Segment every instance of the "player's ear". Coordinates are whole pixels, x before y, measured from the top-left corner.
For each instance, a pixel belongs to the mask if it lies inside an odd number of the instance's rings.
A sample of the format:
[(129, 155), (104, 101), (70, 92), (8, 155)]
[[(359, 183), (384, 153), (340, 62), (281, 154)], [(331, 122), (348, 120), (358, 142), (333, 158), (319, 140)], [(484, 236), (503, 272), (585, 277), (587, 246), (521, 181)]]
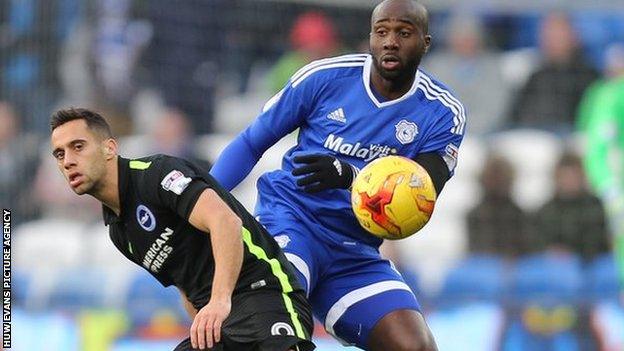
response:
[(432, 39), (431, 35), (427, 35), (429, 34), (425, 35), (424, 40), (425, 48), (424, 52), (426, 53), (428, 52), (431, 45), (431, 41)]
[(109, 160), (113, 158), (113, 157), (117, 155), (118, 146), (116, 140), (111, 138), (107, 139), (103, 142), (103, 144), (104, 152), (106, 156), (106, 159)]

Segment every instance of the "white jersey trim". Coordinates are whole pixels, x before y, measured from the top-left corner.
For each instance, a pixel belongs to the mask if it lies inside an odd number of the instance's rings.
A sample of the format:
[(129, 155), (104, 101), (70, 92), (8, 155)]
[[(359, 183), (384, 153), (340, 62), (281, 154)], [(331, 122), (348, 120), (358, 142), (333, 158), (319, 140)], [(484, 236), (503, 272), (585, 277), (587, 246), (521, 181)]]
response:
[(340, 62), (329, 64), (322, 65), (308, 71), (297, 79), (292, 82), (292, 87), (294, 88), (311, 75), (321, 70), (334, 68), (345, 67), (356, 67), (365, 65), (363, 59), (362, 61), (344, 62)]
[(372, 65), (372, 56), (368, 55), (364, 65), (363, 75), (362, 76), (364, 85), (367, 93), (372, 102), (379, 108), (381, 108), (395, 104), (400, 102), (410, 97), (416, 92), (418, 83), (420, 80), (421, 74), (420, 70), (417, 70), (413, 84), (409, 91), (402, 96), (396, 99), (388, 101), (383, 102), (379, 102), (375, 96), (372, 92), (370, 85), (370, 81)]
[(453, 121), (454, 125), (451, 129), (451, 133), (462, 135), (465, 124), (465, 117), (463, 105), (453, 98), (451, 96), (448, 91), (444, 90), (437, 86), (438, 90), (432, 87), (425, 75), (423, 75), (423, 78), (418, 86), (418, 88), (422, 90), (426, 98), (432, 101), (438, 101), (451, 110), (454, 114)]
[(366, 58), (368, 54), (350, 54), (341, 56), (322, 59), (314, 61), (308, 64), (297, 71), (291, 78), (293, 82), (297, 80), (306, 73), (311, 70), (320, 66), (327, 64), (340, 62), (357, 61), (363, 62)]
[(294, 254), (290, 253), (285, 253), (285, 256), (293, 265), (305, 278), (307, 286), (306, 287), (306, 297), (308, 297), (311, 289), (311, 284), (310, 286), (311, 281), (309, 268), (306, 262), (300, 257)]
[(465, 129), (466, 117), (465, 109), (462, 103), (457, 100), (448, 90), (441, 87), (434, 82), (427, 76), (424, 73), (422, 77), (428, 87), (442, 99), (451, 104), (455, 106), (459, 113), (456, 117), (458, 122), (455, 127), (453, 133), (458, 134), (463, 134)]
[(283, 94), (285, 90), (285, 88), (284, 88), (281, 90), (268, 100), (265, 104), (262, 109), (262, 113), (266, 112), (268, 110), (276, 103), (277, 103)]
[(405, 290), (412, 293), (411, 289), (403, 282), (392, 280), (375, 283), (352, 291), (351, 291), (339, 299), (328, 311), (325, 321), (325, 327), (326, 331), (339, 340), (334, 331), (334, 326), (346, 311), (350, 307), (359, 302), (372, 296), (391, 290)]

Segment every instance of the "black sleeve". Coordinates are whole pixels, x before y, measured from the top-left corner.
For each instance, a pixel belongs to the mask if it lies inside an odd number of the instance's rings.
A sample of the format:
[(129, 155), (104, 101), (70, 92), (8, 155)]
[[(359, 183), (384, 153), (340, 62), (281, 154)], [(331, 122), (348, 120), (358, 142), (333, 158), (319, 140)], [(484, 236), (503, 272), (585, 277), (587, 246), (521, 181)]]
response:
[(442, 157), (438, 153), (434, 152), (418, 154), (414, 159), (417, 163), (423, 167), (428, 173), (432, 180), (438, 196), (442, 190), (445, 184), (450, 177), (449, 169), (446, 163)]
[(151, 165), (145, 171), (139, 179), (138, 185), (140, 193), (144, 196), (145, 200), (158, 206), (167, 208), (175, 212), (184, 219), (188, 219), (201, 193), (206, 189), (212, 187), (206, 176), (200, 172), (198, 168), (192, 166), (184, 160), (178, 158), (167, 156), (162, 156), (152, 160)]

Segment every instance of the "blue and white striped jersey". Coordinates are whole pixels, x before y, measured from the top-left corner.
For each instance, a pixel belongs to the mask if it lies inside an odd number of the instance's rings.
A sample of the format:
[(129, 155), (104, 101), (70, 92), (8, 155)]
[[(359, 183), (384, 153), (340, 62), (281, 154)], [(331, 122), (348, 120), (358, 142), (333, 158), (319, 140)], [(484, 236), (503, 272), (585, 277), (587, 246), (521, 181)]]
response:
[(355, 54), (315, 61), (296, 72), (285, 88), (267, 102), (254, 124), (270, 131), (278, 139), (299, 127), (298, 143), (284, 155), (281, 169), (263, 175), (258, 182), (259, 200), (256, 210), (258, 215), (271, 212), (271, 203), (285, 204), (303, 219), (308, 219), (330, 230), (370, 244), (378, 245), (380, 241), (366, 232), (360, 227), (351, 210), (349, 191), (340, 189), (308, 194), (302, 191), (291, 174), (294, 167), (293, 158), (298, 155), (317, 153), (331, 154), (360, 168), (376, 158), (396, 154), (412, 158), (421, 153), (436, 152), (444, 158), (452, 175), (456, 165), (458, 150), (465, 130), (466, 114), (463, 106), (445, 86), (421, 70), (417, 71), (413, 85), (407, 93), (398, 99), (386, 101), (376, 93), (370, 83), (372, 60), (369, 54)]

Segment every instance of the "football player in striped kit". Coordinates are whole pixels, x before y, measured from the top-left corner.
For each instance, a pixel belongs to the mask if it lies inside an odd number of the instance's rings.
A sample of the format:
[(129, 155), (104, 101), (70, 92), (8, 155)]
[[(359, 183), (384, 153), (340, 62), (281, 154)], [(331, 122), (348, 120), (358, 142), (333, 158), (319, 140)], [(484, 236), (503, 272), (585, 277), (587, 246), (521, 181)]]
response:
[(459, 147), (464, 135), (466, 114), (463, 106), (443, 84), (417, 67), (430, 45), (427, 9), (413, 0), (385, 0), (375, 8), (371, 16), (370, 54), (354, 54), (315, 61), (296, 72), (284, 88), (266, 104), (256, 120), (226, 147), (210, 172), (226, 189), (231, 189), (244, 179), (266, 150), (284, 136), (299, 127), (298, 143), (284, 155), (281, 169), (262, 175), (258, 182), (258, 201), (255, 215), (281, 245), (305, 287), (315, 315), (339, 341), (368, 350), (435, 350), (436, 346), (414, 294), (388, 260), (382, 259), (378, 250), (381, 240), (367, 233), (358, 223), (351, 209), (349, 189), (357, 171), (376, 158), (395, 154), (412, 158), (426, 169), (434, 182), (438, 195), (454, 171)]

